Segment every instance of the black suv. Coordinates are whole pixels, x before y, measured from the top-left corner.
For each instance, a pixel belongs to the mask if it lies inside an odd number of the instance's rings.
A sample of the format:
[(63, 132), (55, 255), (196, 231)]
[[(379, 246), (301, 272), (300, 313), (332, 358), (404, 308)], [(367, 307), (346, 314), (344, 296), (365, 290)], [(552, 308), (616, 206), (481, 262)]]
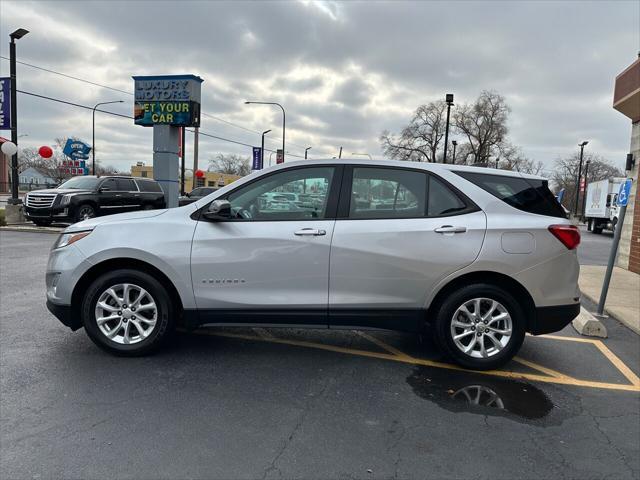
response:
[(190, 192), (184, 195), (179, 197), (179, 206), (183, 206), (194, 202), (218, 190), (214, 187), (199, 187), (194, 189)]
[(159, 184), (152, 179), (120, 176), (78, 176), (70, 179), (54, 189), (39, 190), (27, 193), (24, 200), (24, 211), (26, 218), (41, 226), (45, 226), (55, 222), (71, 223), (97, 216), (139, 210), (165, 208), (164, 194)]

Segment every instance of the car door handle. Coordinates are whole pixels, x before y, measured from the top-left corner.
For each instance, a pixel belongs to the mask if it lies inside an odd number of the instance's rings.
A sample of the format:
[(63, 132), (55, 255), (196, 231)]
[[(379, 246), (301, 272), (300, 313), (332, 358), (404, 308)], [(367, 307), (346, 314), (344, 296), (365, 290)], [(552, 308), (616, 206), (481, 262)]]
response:
[(463, 233), (467, 231), (467, 227), (455, 226), (448, 225), (444, 225), (440, 227), (435, 229), (434, 231), (438, 233)]
[(304, 228), (294, 232), (295, 235), (300, 236), (321, 236), (326, 235), (326, 231), (321, 229), (308, 228)]
[(115, 197), (121, 197), (121, 195), (120, 194), (116, 194)]

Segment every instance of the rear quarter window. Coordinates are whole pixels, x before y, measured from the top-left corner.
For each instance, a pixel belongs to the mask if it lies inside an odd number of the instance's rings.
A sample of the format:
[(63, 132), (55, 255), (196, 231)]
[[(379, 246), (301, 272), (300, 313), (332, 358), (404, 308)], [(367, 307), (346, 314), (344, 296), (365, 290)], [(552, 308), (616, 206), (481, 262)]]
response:
[(538, 179), (530, 179), (519, 177), (470, 172), (458, 172), (456, 174), (462, 177), (513, 207), (529, 213), (561, 218), (566, 218), (566, 214), (549, 189), (547, 180)]

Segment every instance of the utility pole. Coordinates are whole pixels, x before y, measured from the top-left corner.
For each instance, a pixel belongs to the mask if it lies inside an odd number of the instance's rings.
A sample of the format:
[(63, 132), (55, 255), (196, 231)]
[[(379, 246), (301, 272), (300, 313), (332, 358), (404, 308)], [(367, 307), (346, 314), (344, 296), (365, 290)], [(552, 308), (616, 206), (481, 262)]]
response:
[(308, 151), (309, 150), (313, 147), (307, 147), (305, 150), (305, 161), (308, 157), (307, 158)]
[(446, 164), (447, 162), (448, 134), (449, 134), (450, 112), (450, 109), (453, 104), (454, 98), (454, 94), (446, 94), (447, 112), (446, 122), (445, 135), (444, 152), (443, 163)]
[(453, 153), (452, 164), (455, 164), (456, 152), (457, 142), (456, 140), (452, 140), (453, 149)]
[(341, 158), (343, 147), (341, 146), (339, 151), (339, 155), (338, 158), (341, 159)]
[(580, 148), (579, 167), (577, 179), (576, 184), (576, 189), (574, 207), (574, 215), (577, 216), (579, 204), (579, 200), (580, 186), (579, 187), (582, 172), (583, 156), (584, 147), (590, 142), (584, 141), (578, 145)]
[(198, 169), (198, 161), (199, 139), (199, 127), (194, 127), (194, 159), (193, 168), (192, 185), (192, 189), (196, 189), (196, 175), (195, 173)]
[(582, 220), (584, 223), (585, 218), (586, 198), (587, 187), (588, 179), (588, 171), (590, 163), (590, 160), (587, 160), (585, 164), (584, 181), (584, 189), (582, 206), (581, 213)]
[(260, 157), (261, 155), (260, 162), (260, 168), (264, 168), (264, 138), (267, 133), (271, 132), (271, 129), (267, 130), (262, 133), (261, 144), (261, 148)]
[(185, 194), (185, 160), (186, 154), (186, 127), (182, 127), (181, 130), (181, 188), (181, 195), (184, 196)]
[[(10, 76), (11, 80), (10, 91), (11, 132), (11, 142), (18, 147), (17, 118), (17, 94), (16, 71), (16, 47), (15, 40), (20, 39), (30, 31), (20, 28), (10, 34)], [(18, 192), (19, 186), (18, 159), (18, 151), (11, 157), (11, 177), (12, 181), (11, 192), (12, 194), (10, 199), (6, 203), (13, 205), (18, 205), (21, 203)]]

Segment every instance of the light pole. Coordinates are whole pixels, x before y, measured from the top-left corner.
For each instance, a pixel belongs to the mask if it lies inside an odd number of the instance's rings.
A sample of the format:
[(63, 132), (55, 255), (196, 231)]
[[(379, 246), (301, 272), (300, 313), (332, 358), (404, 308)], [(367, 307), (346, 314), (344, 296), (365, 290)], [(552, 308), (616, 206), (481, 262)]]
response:
[(453, 94), (446, 94), (447, 112), (445, 132), (445, 137), (444, 152), (443, 163), (446, 164), (447, 162), (447, 158), (448, 136), (449, 131), (450, 113), (450, 109), (453, 104), (454, 96)]
[(102, 105), (118, 103), (125, 103), (121, 100), (116, 101), (102, 102), (95, 104), (92, 110), (92, 174), (94, 175), (96, 174), (95, 167), (95, 150), (96, 152), (95, 145), (95, 113), (98, 106)]
[(308, 150), (309, 150), (313, 147), (308, 147), (306, 148), (305, 149), (305, 161), (308, 158), (307, 153), (308, 155)]
[(584, 141), (578, 145), (580, 148), (579, 167), (577, 179), (576, 184), (576, 190), (574, 206), (574, 215), (577, 215), (578, 212), (580, 187), (579, 185), (582, 172), (583, 156), (584, 147), (588, 144), (588, 141)]
[(452, 164), (455, 164), (456, 152), (457, 142), (456, 140), (452, 140), (453, 149), (453, 153)]
[(243, 102), (248, 105), (251, 104), (274, 105), (281, 108), (283, 114), (282, 135), (282, 146), (283, 160), (284, 162), (285, 148), (285, 137), (286, 117), (285, 110), (281, 104), (274, 102), (249, 101)]
[[(25, 29), (20, 28), (10, 34), (10, 77), (11, 81), (10, 90), (11, 135), (11, 139), (12, 143), (18, 146), (17, 122), (17, 95), (16, 72), (16, 47), (15, 40), (20, 39), (30, 32)], [(19, 182), (18, 163), (18, 151), (11, 157), (11, 175), (12, 183), (11, 190), (12, 194), (10, 199), (6, 203), (13, 205), (17, 205), (22, 202), (18, 197)]]
[(582, 207), (581, 212), (582, 218), (583, 223), (585, 219), (586, 198), (586, 196), (588, 181), (588, 171), (590, 163), (590, 160), (587, 160), (585, 164), (584, 181), (584, 189)]
[(267, 133), (271, 132), (271, 129), (267, 130), (262, 133), (261, 144), (261, 158), (260, 160), (261, 164), (261, 168), (264, 168), (264, 138)]
[(372, 156), (370, 154), (366, 153), (352, 153), (353, 156), (368, 156), (370, 160), (372, 160)]

